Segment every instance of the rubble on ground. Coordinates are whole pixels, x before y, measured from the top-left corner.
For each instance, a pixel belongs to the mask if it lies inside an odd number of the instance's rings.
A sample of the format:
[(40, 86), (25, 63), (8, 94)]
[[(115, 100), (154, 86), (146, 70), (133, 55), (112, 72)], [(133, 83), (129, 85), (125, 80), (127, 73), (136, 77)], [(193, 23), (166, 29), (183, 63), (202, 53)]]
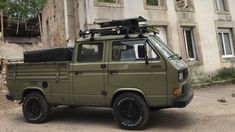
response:
[(1, 103), (4, 99), (4, 96), (7, 92), (8, 94), (8, 91), (6, 85), (7, 84), (6, 79), (6, 66), (8, 62), (7, 60), (3, 60), (1, 72), (0, 70), (0, 101)]
[(227, 102), (226, 98), (220, 98), (222, 99), (217, 99), (217, 101), (223, 103), (227, 103)]
[(7, 61), (5, 60), (3, 60), (1, 64), (1, 68), (2, 66), (0, 73), (0, 86), (1, 90), (3, 89), (1, 88), (6, 86), (6, 69)]
[(232, 93), (232, 97), (235, 97), (235, 93)]

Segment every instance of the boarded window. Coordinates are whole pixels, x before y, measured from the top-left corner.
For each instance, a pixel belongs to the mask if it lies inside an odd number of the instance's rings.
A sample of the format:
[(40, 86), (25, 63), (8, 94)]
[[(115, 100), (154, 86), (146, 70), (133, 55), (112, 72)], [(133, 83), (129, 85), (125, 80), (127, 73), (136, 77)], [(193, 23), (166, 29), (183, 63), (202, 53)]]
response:
[(180, 8), (186, 8), (190, 5), (189, 4), (188, 0), (176, 0), (177, 7)]
[(194, 4), (193, 0), (175, 0), (175, 7), (177, 11), (192, 11), (193, 13), (194, 9)]

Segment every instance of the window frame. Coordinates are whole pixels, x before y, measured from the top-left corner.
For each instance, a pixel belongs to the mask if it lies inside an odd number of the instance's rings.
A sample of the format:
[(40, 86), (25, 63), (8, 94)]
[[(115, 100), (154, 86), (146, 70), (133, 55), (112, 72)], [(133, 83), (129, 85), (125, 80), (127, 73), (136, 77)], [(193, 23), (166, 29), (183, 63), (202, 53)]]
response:
[[(218, 42), (220, 49), (220, 54), (222, 58), (233, 58), (234, 56), (234, 50), (233, 39), (232, 30), (230, 29), (223, 28), (219, 28), (218, 31), (217, 36)], [(226, 51), (227, 52), (225, 48), (226, 48), (225, 44), (224, 35), (226, 32), (229, 36), (230, 45), (232, 53), (231, 55), (227, 55)], [(222, 46), (221, 44), (219, 39), (219, 35), (220, 33), (222, 34)], [(224, 54), (223, 56), (222, 50), (225, 50), (223, 51), (224, 53)], [(221, 49), (221, 45), (223, 48), (224, 49)]]
[(194, 12), (195, 11), (194, 4), (194, 0), (188, 0), (191, 6), (192, 7), (186, 8), (179, 8), (177, 4), (176, 0), (174, 0), (175, 9), (176, 11), (189, 12)]
[(114, 0), (113, 1), (115, 2), (109, 2), (101, 1), (97, 0), (97, 2), (108, 3), (116, 4), (117, 2), (117, 0), (114, 1)]
[(124, 1), (122, 0), (116, 0), (116, 2), (115, 3), (103, 2), (99, 2), (98, 0), (94, 0), (94, 4), (95, 6), (104, 7), (108, 7), (119, 8), (123, 8), (124, 6)]
[[(76, 63), (97, 63), (105, 61), (104, 60), (105, 54), (104, 50), (105, 52), (105, 46), (104, 42), (83, 42), (85, 43), (81, 43), (77, 44), (76, 49), (77, 47), (76, 51), (77, 50), (75, 57), (76, 55), (76, 60), (75, 58)], [(79, 46), (82, 45), (99, 45), (97, 46), (102, 45), (102, 55), (101, 59), (94, 61), (80, 61), (78, 60), (79, 52)]]
[(167, 1), (165, 0), (159, 0), (160, 4), (161, 5), (155, 6), (157, 5), (149, 5), (147, 4), (147, 0), (144, 0), (144, 9), (149, 10), (167, 10)]
[(219, 8), (221, 7), (217, 4), (219, 4), (219, 0), (214, 0), (214, 7), (217, 14), (230, 14), (229, 3), (228, 5), (228, 0), (223, 0), (224, 2), (224, 6), (225, 10), (220, 10)]
[[(169, 35), (170, 37), (168, 29), (168, 25), (155, 25), (158, 30), (159, 30), (159, 34), (156, 34), (167, 46), (171, 47), (170, 44), (170, 43), (169, 40), (170, 42), (169, 38), (170, 40)], [(161, 34), (164, 36), (160, 36), (161, 31), (164, 31), (164, 34)], [(164, 37), (165, 39), (166, 40), (163, 39)]]
[[(197, 52), (195, 42), (194, 29), (193, 28), (195, 27), (183, 27), (183, 31), (184, 45), (186, 52), (186, 57), (191, 61), (198, 59), (197, 58)], [(187, 42), (186, 31), (190, 31), (191, 35), (192, 45), (193, 54), (194, 58), (190, 58), (189, 53), (188, 43)]]
[(159, 4), (157, 5), (150, 5), (148, 4), (148, 0), (146, 0), (146, 5), (151, 6), (162, 6), (163, 4), (162, 0), (155, 0), (159, 2), (156, 2)]
[[(130, 61), (134, 62), (141, 61), (145, 61), (145, 59), (141, 59), (131, 60), (113, 60), (113, 47), (114, 43), (120, 42), (131, 41), (145, 41), (148, 39), (142, 39), (136, 40), (130, 39), (132, 40), (127, 40), (121, 41), (123, 40), (117, 41), (119, 40), (111, 41), (110, 50), (111, 50), (110, 53), (110, 58), (111, 62), (130, 62)], [(149, 43), (147, 41), (147, 43), (153, 52), (156, 54), (157, 58), (148, 58), (149, 61), (160, 61), (161, 60), (159, 55), (155, 50), (153, 46)]]

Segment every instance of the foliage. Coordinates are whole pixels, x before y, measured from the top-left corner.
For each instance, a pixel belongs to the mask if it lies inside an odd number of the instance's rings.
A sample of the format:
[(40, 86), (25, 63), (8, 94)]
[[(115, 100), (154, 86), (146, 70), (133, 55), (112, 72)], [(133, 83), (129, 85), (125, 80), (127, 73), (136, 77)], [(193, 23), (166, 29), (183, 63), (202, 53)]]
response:
[(221, 70), (220, 70), (216, 76), (214, 77), (219, 78), (223, 80), (230, 79), (231, 79), (235, 78), (235, 69), (233, 68), (225, 68)]
[(233, 68), (226, 68), (219, 70), (217, 74), (212, 76), (210, 76), (205, 80), (201, 82), (211, 83), (212, 82), (226, 80), (235, 79), (235, 69)]
[(235, 78), (235, 69), (233, 68), (224, 68), (220, 70), (217, 73), (209, 75), (210, 76), (203, 76), (203, 74), (199, 74), (201, 75), (201, 78), (197, 78), (197, 80), (196, 81), (192, 79), (191, 78), (190, 83), (194, 85), (199, 84), (208, 83), (212, 83), (220, 81), (230, 80), (234, 80)]
[(158, 6), (159, 4), (159, 0), (147, 0), (147, 5), (151, 5)]
[(0, 9), (3, 9), (5, 16), (6, 16), (12, 19), (21, 20), (27, 20), (36, 16), (40, 12), (44, 5), (46, 1), (47, 0), (1, 0), (0, 3)]

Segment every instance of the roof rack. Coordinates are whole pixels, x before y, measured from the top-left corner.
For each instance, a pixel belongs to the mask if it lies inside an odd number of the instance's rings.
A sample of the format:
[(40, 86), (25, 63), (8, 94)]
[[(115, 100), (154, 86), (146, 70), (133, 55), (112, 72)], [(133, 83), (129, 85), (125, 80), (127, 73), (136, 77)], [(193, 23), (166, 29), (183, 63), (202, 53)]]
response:
[(100, 36), (117, 35), (125, 35), (125, 38), (129, 38), (129, 34), (139, 34), (139, 37), (143, 37), (143, 34), (151, 32), (153, 32), (155, 35), (158, 31), (156, 27), (157, 26), (154, 26), (143, 24), (141, 26), (140, 22), (144, 22), (148, 21), (144, 18), (140, 16), (136, 18), (113, 20), (112, 21), (93, 23), (98, 25), (102, 28), (98, 29), (93, 29), (83, 30), (85, 31), (80, 30), (80, 37), (85, 38), (89, 36), (92, 37), (89, 39), (94, 40), (94, 38), (95, 34), (99, 34)]

